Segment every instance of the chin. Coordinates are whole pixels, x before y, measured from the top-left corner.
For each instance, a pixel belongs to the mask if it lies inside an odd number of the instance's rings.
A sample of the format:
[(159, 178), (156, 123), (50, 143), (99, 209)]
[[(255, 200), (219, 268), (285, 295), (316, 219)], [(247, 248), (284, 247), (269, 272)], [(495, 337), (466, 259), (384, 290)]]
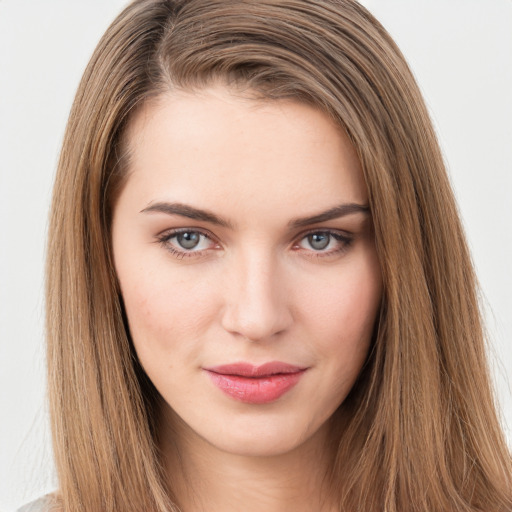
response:
[(298, 449), (303, 449), (309, 447), (313, 450), (323, 446), (328, 436), (331, 415), (325, 415), (325, 418), (298, 416), (292, 411), (283, 410), (282, 405), (278, 402), (257, 408), (253, 406), (244, 412), (237, 411), (231, 414), (213, 415), (206, 421), (197, 422), (190, 418), (186, 423), (173, 412), (173, 420), (178, 421), (179, 429), (178, 435), (182, 438), (188, 438), (192, 445), (201, 444), (228, 454), (244, 457), (275, 457), (284, 455)]
[(239, 435), (227, 436), (220, 436), (210, 441), (218, 449), (224, 452), (243, 457), (275, 457), (282, 456), (293, 451), (308, 441), (307, 435), (292, 435), (288, 432), (283, 432), (281, 429), (277, 428), (272, 431), (260, 432), (256, 433), (253, 431)]

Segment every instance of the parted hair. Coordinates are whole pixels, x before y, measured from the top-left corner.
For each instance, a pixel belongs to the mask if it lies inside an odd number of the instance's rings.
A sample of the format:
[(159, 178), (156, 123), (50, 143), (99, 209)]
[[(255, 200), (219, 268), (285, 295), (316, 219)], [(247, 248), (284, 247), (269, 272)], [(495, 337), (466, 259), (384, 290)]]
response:
[(399, 49), (379, 22), (355, 0), (135, 0), (118, 16), (101, 39), (84, 74), (70, 114), (58, 168), (51, 211), (47, 260), (47, 341), (50, 413), (59, 486), (55, 503), (66, 512), (159, 512), (180, 510), (173, 497), (172, 476), (163, 474), (155, 423), (159, 397), (140, 366), (130, 340), (111, 253), (110, 229), (112, 208), (126, 178), (129, 158), (123, 134), (136, 110), (151, 98), (180, 89), (197, 90), (219, 81), (229, 87), (245, 89), (269, 101), (288, 97), (320, 108), (346, 132), (358, 153), (366, 182), (383, 282), (383, 299), (368, 360), (350, 395), (335, 413), (332, 446), (331, 489), (341, 511), (429, 512), (512, 511), (511, 458), (498, 421), (488, 371), (476, 280), (456, 206), (432, 124), (415, 80)]

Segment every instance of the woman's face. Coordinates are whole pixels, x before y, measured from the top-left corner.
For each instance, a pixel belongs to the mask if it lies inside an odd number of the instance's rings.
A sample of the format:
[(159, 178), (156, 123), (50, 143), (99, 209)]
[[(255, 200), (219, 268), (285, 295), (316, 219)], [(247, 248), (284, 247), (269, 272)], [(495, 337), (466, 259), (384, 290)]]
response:
[(226, 88), (218, 87), (192, 93), (178, 92), (161, 96), (137, 113), (126, 135), (131, 153), (128, 180), (115, 205), (112, 233), (114, 257), (133, 344), (143, 367), (169, 408), (182, 420), (184, 436), (199, 437), (222, 451), (248, 455), (269, 455), (287, 452), (316, 437), (351, 389), (366, 358), (381, 295), (381, 276), (373, 238), (367, 192), (357, 156), (347, 137), (318, 109), (293, 101), (265, 101), (238, 96)]

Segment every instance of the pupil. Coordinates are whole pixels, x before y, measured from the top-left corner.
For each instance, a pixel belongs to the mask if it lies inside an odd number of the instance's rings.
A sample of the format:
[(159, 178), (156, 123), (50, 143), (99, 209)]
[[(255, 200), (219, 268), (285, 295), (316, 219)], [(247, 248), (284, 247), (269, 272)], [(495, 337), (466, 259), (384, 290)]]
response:
[(200, 234), (193, 232), (185, 232), (177, 235), (177, 240), (180, 246), (186, 249), (191, 249), (195, 248), (198, 244), (200, 240)]
[(328, 246), (330, 238), (331, 237), (327, 234), (321, 233), (317, 233), (308, 236), (308, 240), (312, 248), (316, 249), (317, 250), (322, 250), (324, 249)]

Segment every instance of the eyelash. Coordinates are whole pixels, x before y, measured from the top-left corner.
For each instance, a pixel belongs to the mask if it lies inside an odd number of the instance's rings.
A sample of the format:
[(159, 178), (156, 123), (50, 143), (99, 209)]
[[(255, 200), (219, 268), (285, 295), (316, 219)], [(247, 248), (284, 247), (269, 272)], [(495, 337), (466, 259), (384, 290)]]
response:
[[(322, 258), (342, 254), (348, 250), (353, 241), (353, 237), (345, 233), (338, 231), (326, 229), (327, 230), (313, 230), (300, 234), (293, 244), (292, 249), (299, 251), (301, 249), (299, 244), (312, 235), (326, 235), (330, 237), (328, 245), (330, 245), (333, 239), (339, 243), (339, 247), (327, 251), (310, 249), (311, 250), (304, 250), (308, 253), (307, 257)], [(200, 229), (194, 228), (195, 229), (182, 228), (165, 232), (157, 236), (157, 242), (178, 259), (182, 259), (192, 257), (201, 257), (212, 248), (197, 250), (186, 250), (185, 248), (179, 249), (171, 244), (170, 241), (182, 233), (198, 234), (214, 243), (218, 243), (210, 234)]]

